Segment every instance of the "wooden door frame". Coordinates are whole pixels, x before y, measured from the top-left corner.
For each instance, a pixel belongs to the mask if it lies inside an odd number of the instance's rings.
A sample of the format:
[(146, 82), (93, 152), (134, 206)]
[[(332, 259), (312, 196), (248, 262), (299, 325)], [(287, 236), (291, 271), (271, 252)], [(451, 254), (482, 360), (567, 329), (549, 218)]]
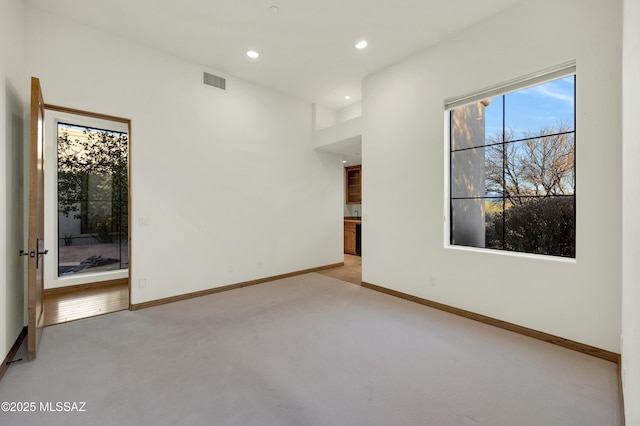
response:
[(48, 110), (92, 118), (122, 123), (127, 124), (128, 136), (128, 160), (127, 158), (128, 178), (128, 233), (127, 237), (128, 249), (128, 279), (129, 295), (128, 308), (131, 309), (131, 293), (132, 247), (132, 214), (131, 191), (131, 120), (126, 118), (97, 113), (45, 103), (44, 106), (45, 111)]

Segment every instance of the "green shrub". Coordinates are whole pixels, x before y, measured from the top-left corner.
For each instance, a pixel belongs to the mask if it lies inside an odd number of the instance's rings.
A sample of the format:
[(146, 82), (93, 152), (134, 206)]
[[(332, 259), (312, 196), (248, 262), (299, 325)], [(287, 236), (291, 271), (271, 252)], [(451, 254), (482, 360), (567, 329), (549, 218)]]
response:
[(575, 257), (575, 230), (574, 197), (548, 197), (546, 198), (535, 198), (522, 204), (512, 206), (504, 211), (504, 219), (502, 212), (486, 214), (486, 247), (521, 252), (567, 257)]

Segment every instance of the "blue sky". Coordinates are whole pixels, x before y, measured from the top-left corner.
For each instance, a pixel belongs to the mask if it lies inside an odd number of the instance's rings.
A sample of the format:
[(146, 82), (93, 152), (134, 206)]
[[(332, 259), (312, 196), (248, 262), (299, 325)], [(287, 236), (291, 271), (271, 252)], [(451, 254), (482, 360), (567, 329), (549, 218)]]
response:
[(502, 133), (502, 118), (503, 100), (505, 105), (505, 127), (513, 129), (516, 140), (522, 138), (525, 131), (537, 131), (544, 127), (556, 127), (558, 123), (566, 123), (574, 130), (574, 75), (561, 79), (552, 81), (494, 98), (489, 106), (485, 108), (485, 132), (487, 140), (497, 133)]

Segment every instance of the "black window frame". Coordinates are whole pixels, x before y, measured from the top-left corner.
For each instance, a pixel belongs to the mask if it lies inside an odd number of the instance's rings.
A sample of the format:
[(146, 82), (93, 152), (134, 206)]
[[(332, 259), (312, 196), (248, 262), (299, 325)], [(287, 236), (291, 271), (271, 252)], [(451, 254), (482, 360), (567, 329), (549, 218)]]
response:
[[(537, 81), (533, 84), (527, 84), (526, 80), (521, 82), (520, 87), (505, 91), (501, 93), (492, 95), (491, 98), (502, 97), (502, 140), (496, 143), (454, 149), (454, 113), (457, 108), (470, 105), (476, 102), (472, 102), (448, 108), (449, 132), (449, 194), (449, 245), (455, 247), (470, 247), (500, 252), (517, 253), (576, 259), (577, 202), (577, 120), (576, 109), (577, 75), (575, 70), (561, 77), (556, 76), (547, 80)], [(543, 253), (534, 251), (527, 251), (508, 248), (506, 238), (507, 231), (505, 213), (507, 209), (506, 205), (505, 172), (505, 163), (507, 155), (505, 148), (509, 145), (547, 137), (551, 137), (566, 134), (573, 134), (573, 194), (554, 194), (528, 195), (522, 197), (532, 199), (571, 198), (573, 214), (572, 247), (570, 254)], [(529, 88), (537, 86), (573, 76), (573, 130), (546, 134), (540, 134), (534, 137), (517, 138), (512, 140), (506, 140), (506, 104), (505, 99), (507, 95)], [(485, 189), (482, 196), (454, 197), (454, 154), (458, 152), (490, 148), (500, 146), (502, 151), (503, 163), (502, 194), (493, 196), (489, 195)], [(502, 247), (488, 247), (485, 240), (485, 247), (480, 247), (469, 244), (455, 243), (454, 238), (454, 204), (455, 200), (483, 200), (484, 202), (492, 200), (501, 200), (502, 208)]]

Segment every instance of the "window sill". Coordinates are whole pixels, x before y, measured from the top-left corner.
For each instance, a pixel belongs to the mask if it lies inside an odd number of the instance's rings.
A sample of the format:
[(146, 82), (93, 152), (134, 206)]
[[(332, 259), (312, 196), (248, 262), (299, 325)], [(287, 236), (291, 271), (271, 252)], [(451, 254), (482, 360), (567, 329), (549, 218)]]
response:
[(570, 264), (576, 264), (577, 262), (576, 258), (569, 258), (557, 256), (546, 255), (517, 252), (483, 248), (445, 244), (445, 249), (468, 252), (487, 255), (494, 255), (511, 257), (522, 258), (537, 261), (549, 261)]

